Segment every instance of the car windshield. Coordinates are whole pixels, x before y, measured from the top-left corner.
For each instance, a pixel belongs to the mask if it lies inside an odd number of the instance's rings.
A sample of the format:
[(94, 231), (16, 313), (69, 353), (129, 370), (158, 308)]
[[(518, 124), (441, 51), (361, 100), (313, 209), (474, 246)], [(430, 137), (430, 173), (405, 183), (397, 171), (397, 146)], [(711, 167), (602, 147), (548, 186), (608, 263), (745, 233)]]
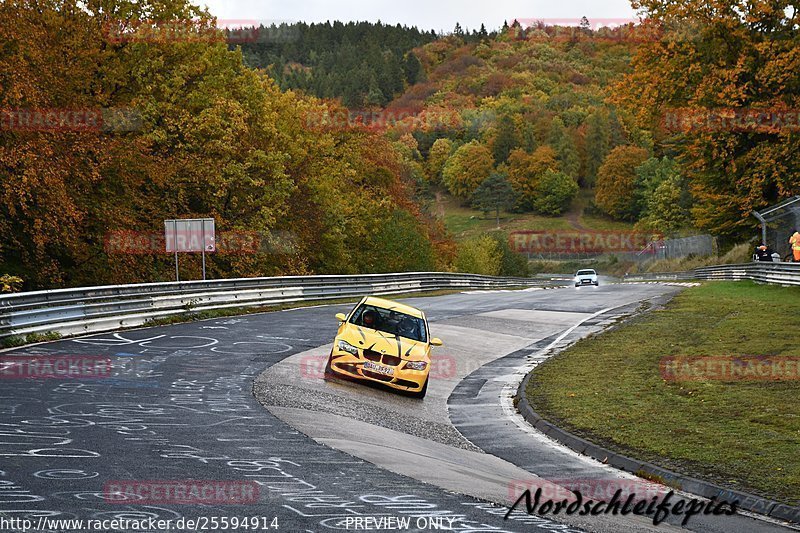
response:
[(597, 273), (593, 270), (581, 270), (577, 272), (577, 276), (591, 275), (595, 275)]
[(427, 342), (427, 333), (424, 320), (420, 318), (403, 313), (366, 304), (362, 304), (356, 310), (349, 321), (355, 325), (369, 328), (417, 341)]

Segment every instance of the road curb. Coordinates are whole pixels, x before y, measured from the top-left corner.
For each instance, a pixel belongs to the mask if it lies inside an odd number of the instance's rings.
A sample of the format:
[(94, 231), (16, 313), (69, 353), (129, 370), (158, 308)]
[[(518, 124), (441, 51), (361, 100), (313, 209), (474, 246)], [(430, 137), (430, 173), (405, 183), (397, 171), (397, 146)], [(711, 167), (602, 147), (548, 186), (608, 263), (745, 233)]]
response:
[(535, 412), (524, 393), (533, 372), (529, 372), (519, 385), (516, 395), (517, 409), (527, 422), (552, 439), (580, 454), (588, 456), (622, 470), (638, 475), (646, 474), (663, 479), (669, 486), (676, 487), (686, 492), (707, 498), (715, 498), (728, 501), (739, 500), (739, 508), (796, 524), (800, 524), (800, 507), (794, 507), (745, 492), (730, 489), (666, 469), (653, 464), (635, 459), (607, 449), (575, 435), (549, 422)]

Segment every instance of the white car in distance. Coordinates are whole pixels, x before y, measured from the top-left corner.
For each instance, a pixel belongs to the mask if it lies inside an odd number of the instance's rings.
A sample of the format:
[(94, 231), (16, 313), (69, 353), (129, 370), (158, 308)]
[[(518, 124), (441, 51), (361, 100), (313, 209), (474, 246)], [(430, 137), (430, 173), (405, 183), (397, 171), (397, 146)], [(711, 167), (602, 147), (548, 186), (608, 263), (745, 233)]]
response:
[(586, 285), (591, 285), (598, 286), (598, 276), (596, 271), (592, 269), (584, 269), (577, 271), (574, 277), (574, 281), (575, 287)]

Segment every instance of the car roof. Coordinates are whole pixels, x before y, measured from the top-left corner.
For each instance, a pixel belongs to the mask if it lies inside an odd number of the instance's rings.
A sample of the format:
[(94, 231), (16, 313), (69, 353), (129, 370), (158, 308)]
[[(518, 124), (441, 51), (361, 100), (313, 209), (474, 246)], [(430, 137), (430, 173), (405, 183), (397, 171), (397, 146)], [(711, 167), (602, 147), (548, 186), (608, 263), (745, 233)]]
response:
[(371, 296), (366, 298), (365, 298), (363, 303), (386, 309), (404, 313), (419, 318), (424, 318), (424, 313), (418, 309), (410, 306), (386, 299)]

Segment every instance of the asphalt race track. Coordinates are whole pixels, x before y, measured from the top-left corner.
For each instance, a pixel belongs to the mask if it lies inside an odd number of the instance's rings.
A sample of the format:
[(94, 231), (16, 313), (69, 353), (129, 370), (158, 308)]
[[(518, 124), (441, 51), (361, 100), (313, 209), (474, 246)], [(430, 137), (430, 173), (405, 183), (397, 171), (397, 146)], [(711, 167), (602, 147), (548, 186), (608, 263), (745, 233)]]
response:
[[(439, 368), (423, 401), (355, 383), (322, 380), (322, 366), (338, 324), (333, 316), (349, 306), (324, 306), (104, 334), (5, 351), (2, 356), (85, 356), (111, 359), (110, 377), (78, 379), (7, 379), (0, 381), (0, 519), (29, 519), (39, 530), (67, 531), (51, 519), (167, 519), (224, 517), (259, 518), (259, 527), (281, 531), (386, 530), (398, 524), (388, 520), (411, 519), (405, 531), (449, 530), (467, 532), (526, 531), (678, 531), (675, 520), (655, 527), (646, 517), (533, 517), (518, 512), (505, 521), (509, 483), (541, 477), (549, 479), (586, 475), (630, 478), (526, 431), (522, 422), (503, 409), (501, 397), (508, 377), (523, 360), (511, 356), (600, 330), (616, 313), (633, 310), (641, 300), (659, 300), (681, 289), (670, 285), (632, 284), (546, 290), (479, 292), (408, 300), (427, 312), (433, 334), (446, 342), (436, 353)], [(145, 499), (113, 487), (191, 480), (197, 483), (228, 481), (255, 490), (247, 501), (180, 502), (161, 495)], [(701, 532), (790, 531), (788, 527), (742, 515), (693, 517), (687, 528)]]

